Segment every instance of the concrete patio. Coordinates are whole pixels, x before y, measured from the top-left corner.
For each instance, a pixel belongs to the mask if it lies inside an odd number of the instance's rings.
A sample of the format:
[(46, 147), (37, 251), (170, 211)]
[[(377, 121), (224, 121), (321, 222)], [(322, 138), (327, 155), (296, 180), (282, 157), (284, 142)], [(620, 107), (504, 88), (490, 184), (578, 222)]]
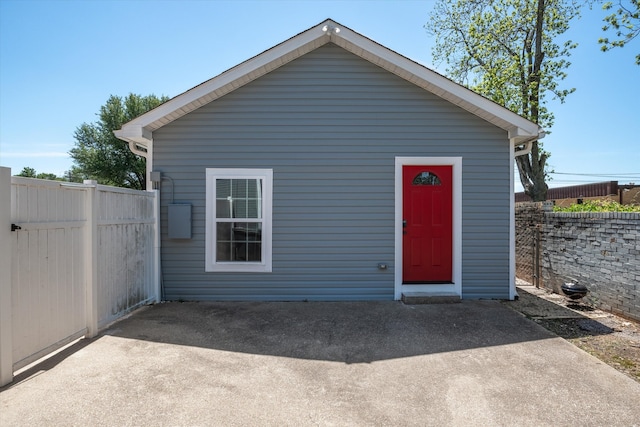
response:
[(408, 306), (397, 302), (285, 303), (167, 303), (148, 307), (117, 323), (91, 341), (81, 341), (56, 356), (18, 375), (14, 383), (0, 392), (0, 426), (90, 425), (94, 426), (327, 425), (567, 425), (640, 425), (640, 385), (496, 301), (465, 301), (459, 304), (423, 305)]

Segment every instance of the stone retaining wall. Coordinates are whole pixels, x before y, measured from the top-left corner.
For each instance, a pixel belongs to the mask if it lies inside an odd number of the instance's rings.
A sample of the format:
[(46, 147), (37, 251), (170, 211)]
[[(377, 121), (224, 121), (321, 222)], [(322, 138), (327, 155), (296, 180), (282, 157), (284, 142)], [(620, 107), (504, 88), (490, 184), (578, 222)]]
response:
[(542, 203), (523, 203), (516, 206), (516, 250), (517, 276), (535, 284), (534, 262), (536, 233), (539, 229), (539, 265), (540, 285), (561, 294), (560, 286), (566, 282), (576, 282), (585, 285), (591, 291), (586, 301), (600, 308), (630, 318), (640, 320), (640, 213), (552, 213), (548, 207), (546, 213)]

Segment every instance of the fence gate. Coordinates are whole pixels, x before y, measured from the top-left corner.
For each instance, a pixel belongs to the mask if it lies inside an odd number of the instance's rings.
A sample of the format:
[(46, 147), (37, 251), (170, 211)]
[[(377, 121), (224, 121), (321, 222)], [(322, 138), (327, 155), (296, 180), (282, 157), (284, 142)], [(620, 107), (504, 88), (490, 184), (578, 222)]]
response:
[(516, 204), (516, 276), (529, 282), (539, 287), (541, 280), (541, 241), (542, 209), (526, 209), (533, 204)]
[(59, 183), (39, 180), (21, 180), (14, 183), (11, 194), (12, 218), (21, 228), (11, 233), (12, 270), (13, 351), (14, 369), (19, 369), (62, 345), (84, 335), (87, 331), (84, 258), (86, 250), (84, 230), (87, 224), (85, 208), (88, 193), (81, 187), (61, 187)]
[(78, 338), (95, 336), (99, 328), (141, 305), (159, 300), (158, 227), (158, 198), (156, 192), (135, 191), (98, 185), (93, 182), (75, 184), (16, 177), (11, 177), (9, 168), (0, 169), (0, 386), (12, 382), (13, 372)]

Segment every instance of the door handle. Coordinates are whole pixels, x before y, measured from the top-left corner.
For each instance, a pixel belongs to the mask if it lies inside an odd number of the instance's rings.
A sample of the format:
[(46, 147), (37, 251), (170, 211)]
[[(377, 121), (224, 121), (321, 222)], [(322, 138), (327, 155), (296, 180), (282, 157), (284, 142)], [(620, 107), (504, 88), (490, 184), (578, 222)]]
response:
[(407, 226), (407, 221), (405, 220), (403, 220), (402, 223), (403, 228), (406, 228)]

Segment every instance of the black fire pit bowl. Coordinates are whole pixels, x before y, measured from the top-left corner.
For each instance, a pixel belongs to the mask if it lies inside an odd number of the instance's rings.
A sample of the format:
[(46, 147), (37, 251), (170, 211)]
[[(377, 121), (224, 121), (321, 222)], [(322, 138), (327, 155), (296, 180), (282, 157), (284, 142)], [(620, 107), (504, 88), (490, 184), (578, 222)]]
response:
[(575, 283), (564, 283), (561, 287), (564, 294), (569, 298), (573, 300), (577, 300), (582, 298), (588, 294), (588, 289), (583, 285)]

